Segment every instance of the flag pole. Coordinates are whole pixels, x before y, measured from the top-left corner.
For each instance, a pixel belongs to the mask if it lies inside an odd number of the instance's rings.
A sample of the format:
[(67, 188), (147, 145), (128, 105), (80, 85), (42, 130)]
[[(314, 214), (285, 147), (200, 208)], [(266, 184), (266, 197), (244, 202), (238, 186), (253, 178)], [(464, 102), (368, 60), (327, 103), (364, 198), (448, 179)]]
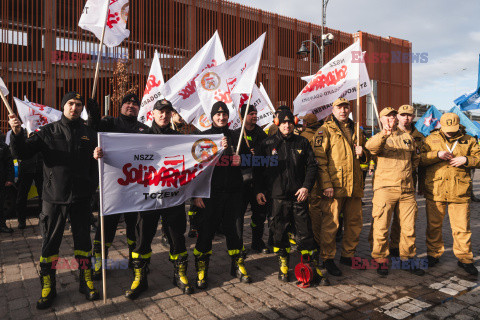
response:
[[(246, 118), (248, 117), (244, 116), (241, 129), (240, 136), (241, 138), (244, 134), (246, 121)], [(245, 115), (247, 115), (249, 110), (250, 102), (252, 96), (253, 90), (253, 88), (250, 93), (246, 108)], [(240, 138), (237, 146), (236, 153), (238, 156), (240, 148), (242, 139)]]
[[(374, 110), (378, 121), (379, 129), (381, 130), (383, 129), (382, 126), (379, 115), (378, 110), (378, 109), (374, 95), (373, 90), (369, 93), (371, 94), (371, 98), (373, 103)], [(372, 121), (373, 123), (373, 118)]]
[[(244, 131), (243, 134), (243, 136), (247, 145), (247, 146), (250, 150), (250, 145), (247, 138), (246, 131)], [(241, 120), (243, 121), (241, 113), (241, 110), (239, 110), (238, 113)], [(246, 118), (246, 115), (245, 116)]]
[[(361, 145), (360, 136), (360, 75), (359, 73), (359, 78), (357, 84), (357, 99), (356, 118), (357, 123), (356, 127), (357, 143), (357, 145)], [(361, 156), (357, 155), (357, 159), (361, 158), (359, 157)]]
[(97, 85), (99, 73), (99, 69), (102, 55), (103, 51), (103, 45), (105, 32), (106, 24), (108, 18), (109, 6), (109, 0), (107, 3), (107, 9), (105, 13), (105, 21), (102, 32), (101, 39), (99, 44), (98, 55), (96, 66), (94, 81), (92, 93), (92, 99), (94, 99), (95, 98)]
[[(103, 203), (103, 181), (102, 177), (103, 167), (104, 162), (103, 157), (98, 159), (99, 163), (98, 169), (99, 171), (99, 183), (100, 213), (99, 211), (100, 217), (101, 239), (101, 248), (102, 270), (102, 277), (103, 297), (103, 301), (106, 305), (107, 295), (106, 270), (106, 266), (105, 237), (104, 226)], [(102, 148), (101, 137), (100, 133), (97, 133), (98, 141), (98, 147)]]
[(7, 109), (9, 113), (9, 115), (13, 115), (14, 113), (11, 107), (1, 89), (0, 88), (0, 92), (1, 98), (6, 106)]

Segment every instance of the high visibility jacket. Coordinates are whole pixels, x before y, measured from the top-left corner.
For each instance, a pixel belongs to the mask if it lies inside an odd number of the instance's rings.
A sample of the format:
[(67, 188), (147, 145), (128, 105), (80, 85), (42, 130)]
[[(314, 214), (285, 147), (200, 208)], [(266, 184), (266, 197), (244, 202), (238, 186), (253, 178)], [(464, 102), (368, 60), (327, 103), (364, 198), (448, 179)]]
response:
[[(463, 132), (456, 137), (447, 140), (446, 136), (440, 130), (436, 130), (429, 135), (425, 140), (421, 153), (421, 165), (425, 167), (426, 171), (425, 176), (425, 198), (435, 201), (456, 202), (469, 202), (471, 195), (471, 181), (470, 168), (480, 168), (480, 147), (472, 136), (468, 135)], [(448, 151), (448, 148), (452, 149), (454, 145), (453, 153), (455, 157), (463, 156), (467, 158), (467, 162), (463, 165), (459, 167), (454, 167), (449, 164), (449, 161), (441, 160), (438, 156), (438, 151)]]
[(409, 134), (398, 129), (388, 136), (384, 135), (383, 131), (378, 133), (367, 141), (366, 147), (376, 159), (376, 170), (373, 184), (374, 190), (387, 187), (399, 188), (403, 192), (414, 192), (415, 189), (413, 181), (413, 169), (417, 167), (419, 162), (420, 157), (416, 148), (414, 138)]
[(352, 135), (351, 139), (347, 139), (344, 133), (339, 126), (344, 124), (340, 123), (331, 115), (319, 129), (314, 136), (314, 151), (319, 167), (320, 191), (330, 188), (334, 188), (334, 197), (363, 197), (363, 189), (364, 185), (360, 163), (368, 163), (369, 159), (369, 155), (368, 150), (364, 149), (364, 155), (358, 160), (354, 151), (354, 144), (364, 146), (365, 141), (365, 137), (361, 131), (360, 144), (358, 141), (354, 122), (349, 120), (347, 124)]

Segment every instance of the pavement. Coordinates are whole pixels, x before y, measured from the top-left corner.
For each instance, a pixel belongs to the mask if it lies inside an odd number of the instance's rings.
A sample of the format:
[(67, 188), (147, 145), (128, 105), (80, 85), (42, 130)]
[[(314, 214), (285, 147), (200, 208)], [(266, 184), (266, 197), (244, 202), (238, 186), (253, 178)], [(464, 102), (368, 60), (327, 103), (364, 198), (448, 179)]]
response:
[[(322, 287), (298, 288), (294, 280), (293, 269), (299, 261), (298, 252), (292, 255), (290, 264), (292, 275), (291, 283), (282, 283), (277, 278), (277, 258), (271, 254), (250, 254), (245, 264), (254, 281), (250, 284), (243, 284), (229, 275), (230, 262), (223, 237), (215, 238), (209, 272), (209, 288), (204, 291), (197, 290), (189, 297), (172, 285), (173, 268), (168, 259), (168, 249), (164, 247), (157, 236), (154, 241), (149, 279), (149, 290), (133, 302), (124, 297), (124, 292), (131, 284), (133, 278), (131, 272), (122, 268), (128, 255), (124, 224), (120, 226), (108, 257), (118, 262), (116, 270), (107, 270), (107, 304), (102, 301), (89, 302), (78, 291), (78, 271), (69, 269), (69, 264), (65, 262), (57, 274), (57, 297), (51, 309), (40, 311), (35, 309), (35, 305), (41, 291), (39, 277), (39, 259), (41, 248), (41, 238), (37, 218), (28, 218), (26, 230), (18, 230), (16, 220), (10, 220), (6, 223), (16, 230), (11, 234), (0, 234), (0, 319), (132, 319), (136, 320), (149, 319), (356, 319), (480, 319), (480, 282), (457, 266), (457, 260), (453, 254), (451, 230), (447, 217), (443, 229), (445, 253), (435, 267), (427, 270), (425, 276), (419, 277), (402, 270), (390, 270), (389, 276), (381, 279), (374, 270), (357, 270), (338, 264), (343, 273), (342, 277), (329, 277), (332, 286)], [(364, 227), (361, 234), (358, 255), (363, 258), (370, 258), (370, 249), (367, 239), (371, 221), (371, 184), (367, 182), (364, 210)], [(418, 196), (419, 211), (416, 229), (417, 237), (416, 244), (419, 258), (426, 258), (425, 231), (426, 227), (425, 200)], [(471, 203), (472, 242), (475, 260), (480, 259), (480, 203)], [(66, 230), (59, 256), (67, 261), (73, 260), (73, 241), (70, 230)], [(195, 279), (193, 257), (194, 239), (187, 238), (190, 263), (188, 273), (191, 283)], [(250, 217), (248, 212), (245, 222), (245, 247), (249, 249), (251, 240)], [(480, 194), (480, 173), (474, 181), (474, 189)], [(102, 284), (99, 280), (95, 285), (101, 292)]]

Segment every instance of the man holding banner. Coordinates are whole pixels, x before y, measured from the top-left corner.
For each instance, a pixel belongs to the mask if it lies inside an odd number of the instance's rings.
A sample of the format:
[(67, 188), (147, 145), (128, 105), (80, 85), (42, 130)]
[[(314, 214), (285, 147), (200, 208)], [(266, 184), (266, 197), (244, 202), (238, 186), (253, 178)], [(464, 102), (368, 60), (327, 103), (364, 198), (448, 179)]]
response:
[[(136, 94), (130, 93), (123, 97), (119, 116), (115, 118), (107, 116), (100, 120), (100, 112), (98, 107), (91, 120), (92, 125), (97, 131), (102, 132), (135, 133), (148, 133), (150, 128), (137, 120), (140, 104), (140, 100)], [(133, 267), (132, 253), (136, 245), (135, 227), (137, 222), (137, 212), (124, 213), (126, 229), (127, 242), (129, 250), (129, 268)], [(111, 245), (114, 239), (120, 217), (120, 215), (111, 215), (105, 217), (104, 221), (105, 243), (107, 255), (108, 249)], [(95, 235), (93, 252), (95, 259), (95, 263), (93, 276), (95, 280), (100, 280), (102, 270), (101, 247), (101, 229), (98, 227)]]
[(208, 285), (208, 271), (210, 256), (212, 252), (212, 241), (220, 224), (226, 237), (227, 249), (231, 259), (231, 274), (247, 284), (252, 281), (246, 270), (244, 263), (246, 255), (242, 237), (243, 231), (244, 212), (242, 211), (243, 203), (242, 189), (243, 181), (240, 165), (240, 156), (234, 154), (234, 148), (238, 141), (238, 135), (228, 128), (229, 110), (225, 102), (219, 101), (214, 103), (211, 110), (212, 128), (203, 132), (206, 134), (224, 134), (222, 145), (226, 151), (222, 156), (214, 169), (211, 184), (211, 195), (209, 199), (195, 198), (193, 203), (202, 210), (200, 218), (197, 242), (194, 251), (197, 276), (196, 285), (199, 289), (205, 289)]
[(75, 255), (80, 271), (80, 284), (79, 291), (84, 294), (88, 300), (95, 300), (99, 298), (99, 293), (93, 286), (90, 253), (91, 249), (90, 228), (90, 200), (97, 187), (98, 177), (97, 165), (92, 155), (97, 143), (96, 133), (92, 128), (86, 126), (80, 118), (84, 103), (84, 99), (78, 92), (69, 92), (62, 99), (63, 114), (61, 120), (48, 124), (29, 138), (25, 139), (21, 123), (14, 114), (9, 115), (9, 123), (12, 128), (11, 146), (13, 153), (17, 155), (19, 159), (27, 159), (33, 157), (36, 153), (41, 152), (44, 159), (44, 167), (43, 204), (39, 222), (43, 240), (40, 261), (40, 277), (42, 288), (41, 298), (37, 302), (37, 309), (45, 309), (51, 306), (56, 295), (55, 269), (67, 217), (70, 217), (74, 243)]

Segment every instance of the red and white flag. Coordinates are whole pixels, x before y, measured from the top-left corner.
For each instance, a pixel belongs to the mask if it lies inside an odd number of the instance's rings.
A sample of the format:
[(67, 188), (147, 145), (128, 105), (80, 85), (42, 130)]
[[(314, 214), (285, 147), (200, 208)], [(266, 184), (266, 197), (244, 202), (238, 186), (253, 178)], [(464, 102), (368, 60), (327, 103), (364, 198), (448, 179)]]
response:
[(213, 171), (223, 151), (221, 144), (222, 134), (204, 136), (198, 135), (150, 135), (115, 133), (99, 133), (99, 145), (104, 151), (105, 156), (100, 163), (101, 190), (103, 202), (103, 215), (107, 215), (128, 212), (147, 211), (171, 207), (182, 204), (188, 199), (193, 197), (210, 198), (210, 184)]
[(142, 100), (137, 120), (151, 127), (153, 120), (153, 115), (152, 115), (154, 104), (159, 100), (163, 98), (161, 91), (164, 84), (164, 80), (159, 58), (159, 54), (156, 50), (155, 52), (150, 71), (146, 86)]
[[(250, 102), (251, 105), (255, 106), (257, 113), (257, 125), (260, 126), (267, 125), (273, 121), (273, 106), (269, 105), (271, 103), (269, 99), (265, 97), (266, 93), (262, 93), (262, 91), (254, 84), (252, 92), (252, 96)], [(248, 102), (249, 95), (244, 93), (239, 95), (233, 95), (233, 100), (234, 98), (235, 103), (238, 107), (239, 110), (242, 105)], [(263, 85), (260, 86), (263, 88)]]
[(214, 103), (218, 101), (223, 101), (229, 109), (230, 114), (229, 121), (234, 121), (238, 114), (237, 109), (233, 102), (232, 94), (250, 93), (255, 82), (256, 77), (266, 34), (264, 32), (256, 41), (232, 58), (222, 64), (205, 71), (195, 80), (196, 86), (202, 106), (206, 114), (210, 114), (211, 109)]
[(343, 51), (321, 68), (301, 91), (294, 101), (294, 114), (304, 115), (307, 113), (312, 113), (316, 115), (318, 119), (323, 119), (331, 113), (332, 105), (335, 100), (342, 97), (348, 100), (355, 100), (357, 97), (357, 84), (360, 80), (360, 96), (363, 96), (371, 92), (371, 85), (367, 70), (364, 61), (359, 41), (356, 42)]
[(9, 93), (9, 91), (6, 85), (1, 77), (0, 78), (0, 89), (4, 95), (5, 96), (7, 96)]
[(189, 123), (193, 121), (197, 115), (197, 111), (201, 106), (195, 83), (195, 79), (205, 70), (221, 64), (226, 61), (221, 42), (217, 31), (211, 38), (183, 68), (170, 79), (165, 84), (162, 90), (163, 95), (171, 102), (173, 106), (186, 122)]
[(104, 41), (103, 43), (108, 47), (115, 47), (119, 45), (130, 35), (130, 31), (126, 27), (129, 10), (129, 4), (128, 0), (87, 0), (83, 12), (79, 21), (79, 27), (85, 30), (91, 31), (100, 40), (104, 28), (105, 28)]
[(14, 101), (16, 105), (23, 126), (27, 131), (29, 133), (37, 131), (40, 127), (52, 122), (60, 120), (62, 115), (61, 111), (39, 104), (27, 101), (23, 101), (15, 97), (14, 96)]

